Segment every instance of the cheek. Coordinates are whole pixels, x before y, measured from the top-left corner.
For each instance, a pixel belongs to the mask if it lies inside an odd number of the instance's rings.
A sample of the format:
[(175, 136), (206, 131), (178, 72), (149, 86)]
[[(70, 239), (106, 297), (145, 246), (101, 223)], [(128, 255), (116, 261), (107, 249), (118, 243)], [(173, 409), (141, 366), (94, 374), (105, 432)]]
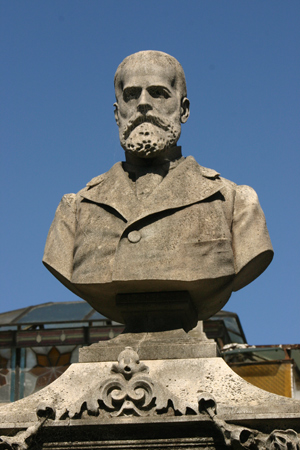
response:
[(135, 114), (136, 110), (136, 108), (134, 105), (130, 104), (131, 105), (125, 104), (127, 105), (120, 104), (119, 107), (119, 114), (121, 118), (125, 120), (130, 118), (131, 116)]
[(157, 106), (157, 110), (169, 116), (175, 115), (174, 116), (180, 115), (180, 105), (179, 105), (177, 100), (173, 99), (175, 100), (171, 100), (163, 102), (162, 102), (158, 105)]

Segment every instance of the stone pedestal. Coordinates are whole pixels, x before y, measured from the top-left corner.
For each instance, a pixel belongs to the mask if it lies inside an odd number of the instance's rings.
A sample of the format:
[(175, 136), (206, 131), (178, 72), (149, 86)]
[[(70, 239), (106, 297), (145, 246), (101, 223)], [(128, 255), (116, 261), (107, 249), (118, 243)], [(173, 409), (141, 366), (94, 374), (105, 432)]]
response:
[(263, 391), (246, 382), (232, 371), (221, 357), (139, 360), (138, 354), (131, 348), (126, 347), (119, 355), (117, 360), (73, 364), (60, 378), (43, 390), (27, 398), (0, 408), (0, 447), (12, 449), (152, 449), (198, 449), (202, 448), (222, 450), (228, 447), (250, 450), (270, 449), (299, 450), (300, 416), (300, 402)]
[(218, 349), (215, 341), (211, 339), (207, 339), (205, 333), (201, 336), (195, 336), (187, 334), (182, 328), (175, 330), (159, 332), (124, 333), (109, 341), (101, 341), (88, 347), (84, 347), (79, 350), (79, 362), (95, 362), (117, 360), (119, 354), (128, 346), (134, 349), (139, 355), (141, 359), (152, 360), (184, 359), (191, 358), (203, 358), (216, 357), (218, 354)]
[(131, 347), (139, 354), (140, 359), (153, 360), (200, 358), (216, 357), (218, 353), (217, 346), (213, 339), (208, 339), (203, 331), (202, 321), (197, 323), (195, 310), (188, 291), (143, 293), (135, 294), (122, 294), (117, 296), (116, 303), (122, 314), (125, 324), (125, 329), (123, 333), (110, 341), (102, 341), (79, 350), (79, 362), (96, 362), (116, 360), (125, 347)]

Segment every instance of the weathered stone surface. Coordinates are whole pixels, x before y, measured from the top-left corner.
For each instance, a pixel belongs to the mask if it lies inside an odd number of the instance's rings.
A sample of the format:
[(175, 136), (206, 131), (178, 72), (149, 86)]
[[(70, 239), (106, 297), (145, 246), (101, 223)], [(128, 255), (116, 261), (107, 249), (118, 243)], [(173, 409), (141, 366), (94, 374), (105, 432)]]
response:
[(218, 353), (217, 346), (214, 340), (207, 339), (203, 332), (201, 338), (186, 333), (181, 329), (161, 332), (124, 333), (108, 341), (101, 341), (79, 350), (79, 362), (89, 362), (110, 361), (117, 358), (120, 352), (128, 345), (138, 352), (141, 359), (151, 360), (164, 359), (179, 359), (216, 357)]
[[(300, 402), (295, 400), (269, 393), (255, 387), (238, 376), (229, 368), (222, 358), (200, 358), (202, 359), (160, 360), (141, 361), (148, 369), (149, 376), (154, 384), (158, 383), (169, 391), (170, 395), (189, 405), (194, 409), (198, 408), (198, 400), (202, 393), (208, 394), (214, 398), (218, 408), (218, 417), (227, 421), (242, 422), (248, 426), (262, 419), (270, 419), (278, 424), (285, 420), (297, 419), (300, 428)], [(48, 407), (55, 411), (56, 421), (62, 418), (68, 411), (72, 411), (72, 415), (78, 412), (87, 398), (93, 398), (95, 402), (100, 394), (100, 386), (110, 379), (112, 367), (115, 361), (110, 362), (88, 363), (81, 363), (73, 364), (60, 378), (44, 389), (24, 399), (0, 408), (0, 421), (2, 428), (27, 427), (36, 420), (36, 410)]]
[(115, 116), (119, 128), (120, 142), (125, 151), (126, 162), (114, 165), (110, 171), (95, 178), (79, 193), (65, 195), (58, 208), (47, 239), (43, 261), (47, 268), (67, 287), (90, 303), (96, 310), (117, 321), (123, 322), (124, 318), (116, 302), (116, 294), (173, 291), (188, 291), (196, 309), (197, 318), (206, 319), (221, 309), (228, 300), (232, 292), (242, 288), (262, 273), (271, 261), (273, 253), (263, 213), (254, 190), (247, 186), (239, 186), (221, 177), (218, 172), (199, 166), (192, 157), (183, 158), (176, 144), (181, 132), (181, 123), (185, 123), (189, 116), (189, 102), (187, 98), (184, 72), (177, 60), (161, 52), (140, 52), (125, 59), (120, 65), (115, 76), (115, 89), (116, 93)]
[(14, 449), (67, 448), (171, 448), (201, 448), (205, 446), (212, 449), (220, 450), (228, 446), (242, 450), (299, 450), (300, 414), (300, 402), (263, 391), (246, 382), (234, 373), (221, 358), (173, 360), (140, 361), (137, 352), (127, 347), (120, 354), (117, 362), (81, 363), (72, 365), (59, 379), (43, 390), (27, 398), (0, 408), (0, 447)]

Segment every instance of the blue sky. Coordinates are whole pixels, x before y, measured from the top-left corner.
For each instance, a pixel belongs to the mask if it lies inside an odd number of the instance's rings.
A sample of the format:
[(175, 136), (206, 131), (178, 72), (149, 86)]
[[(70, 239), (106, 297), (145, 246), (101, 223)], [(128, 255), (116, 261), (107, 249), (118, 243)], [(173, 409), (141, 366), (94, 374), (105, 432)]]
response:
[(118, 65), (128, 54), (147, 49), (161, 50), (175, 56), (182, 64), (186, 74), (188, 93), (191, 104), (191, 116), (183, 127), (180, 142), (185, 156), (193, 155), (200, 164), (217, 170), (225, 177), (239, 184), (248, 184), (256, 190), (265, 213), (275, 253), (273, 263), (255, 282), (233, 295), (225, 308), (239, 314), (248, 342), (252, 344), (300, 343), (299, 321), (300, 311), (299, 285), (300, 215), (299, 211), (300, 73), (299, 53), (300, 41), (300, 2), (296, 0), (186, 0), (116, 1), (88, 0), (9, 0), (0, 0), (1, 62), (1, 191), (2, 197), (1, 232), (1, 289), (0, 312), (45, 302), (75, 300), (75, 296), (60, 284), (43, 266), (41, 261), (46, 237), (57, 206), (63, 194), (80, 190), (93, 177), (106, 171), (123, 156), (113, 115), (113, 76)]

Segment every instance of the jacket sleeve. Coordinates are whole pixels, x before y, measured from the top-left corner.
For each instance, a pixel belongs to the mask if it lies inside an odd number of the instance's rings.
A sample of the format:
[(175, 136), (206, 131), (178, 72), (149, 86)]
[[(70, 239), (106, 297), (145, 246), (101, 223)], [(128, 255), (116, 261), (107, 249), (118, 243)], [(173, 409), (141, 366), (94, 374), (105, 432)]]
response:
[(232, 227), (232, 244), (234, 256), (236, 277), (233, 290), (236, 291), (242, 288), (251, 282), (261, 274), (267, 267), (270, 263), (273, 257), (273, 250), (266, 224), (265, 217), (260, 205), (256, 192), (250, 186), (237, 186), (234, 207)]
[(73, 267), (73, 259), (74, 241), (76, 225), (76, 194), (66, 194), (63, 197), (56, 211), (54, 219), (52, 223), (48, 234), (44, 252), (43, 263), (52, 274), (69, 289), (78, 295), (76, 288), (71, 283)]

